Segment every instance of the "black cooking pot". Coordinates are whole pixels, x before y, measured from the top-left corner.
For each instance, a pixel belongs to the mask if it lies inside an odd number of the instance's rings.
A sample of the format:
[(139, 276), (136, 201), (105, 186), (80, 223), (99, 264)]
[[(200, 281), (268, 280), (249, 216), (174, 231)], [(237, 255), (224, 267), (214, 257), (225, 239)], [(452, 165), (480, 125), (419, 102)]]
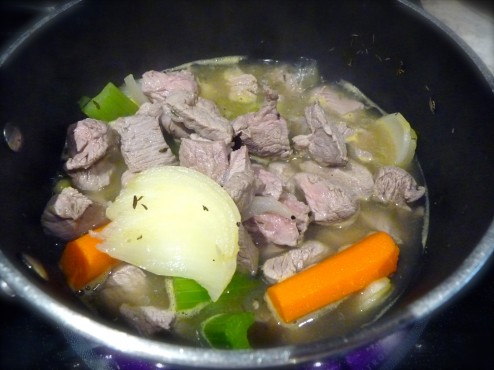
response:
[[(11, 146), (0, 144), (0, 273), (3, 288), (18, 296), (31, 307), (75, 333), (132, 355), (165, 363), (205, 367), (266, 367), (302, 363), (332, 356), (374, 341), (429, 316), (458, 296), (478, 273), (494, 250), (494, 79), (470, 49), (412, 3), (405, 1), (190, 1), (74, 1), (66, 3), (16, 40), (0, 57), (0, 122)], [(418, 132), (418, 155), (428, 186), (430, 220), (425, 251), (410, 286), (397, 302), (375, 322), (345, 336), (307, 344), (251, 351), (219, 351), (186, 347), (143, 339), (116, 328), (87, 311), (66, 285), (57, 265), (62, 246), (43, 234), (39, 217), (51, 194), (52, 178), (61, 165), (60, 158), (67, 125), (82, 118), (77, 103), (82, 95), (93, 95), (108, 81), (120, 82), (129, 72), (137, 76), (150, 69), (163, 69), (190, 61), (227, 55), (246, 55), (251, 57), (289, 60), (301, 56), (317, 59), (322, 75), (329, 81), (344, 79), (354, 84), (386, 111), (403, 113)], [(26, 256), (34, 257), (47, 272), (47, 279), (41, 278), (26, 266)], [(22, 136), (22, 147), (15, 139), (16, 128)]]

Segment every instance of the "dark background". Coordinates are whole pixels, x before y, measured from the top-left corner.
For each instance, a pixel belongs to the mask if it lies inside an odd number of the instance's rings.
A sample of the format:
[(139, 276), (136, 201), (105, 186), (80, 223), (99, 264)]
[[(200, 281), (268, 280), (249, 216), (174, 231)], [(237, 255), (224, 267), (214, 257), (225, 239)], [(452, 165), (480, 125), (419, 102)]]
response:
[[(476, 280), (471, 283), (469, 289), (449, 305), (438, 312), (430, 319), (420, 337), (412, 343), (404, 344), (403, 349), (406, 353), (395, 369), (491, 369), (494, 363), (494, 266), (491, 261)], [(68, 343), (61, 330), (14, 299), (9, 299), (0, 295), (0, 370), (63, 369), (87, 369)], [(25, 27), (41, 14), (59, 1), (0, 1), (0, 44), (2, 48)], [(484, 1), (478, 1), (481, 11), (492, 11)]]

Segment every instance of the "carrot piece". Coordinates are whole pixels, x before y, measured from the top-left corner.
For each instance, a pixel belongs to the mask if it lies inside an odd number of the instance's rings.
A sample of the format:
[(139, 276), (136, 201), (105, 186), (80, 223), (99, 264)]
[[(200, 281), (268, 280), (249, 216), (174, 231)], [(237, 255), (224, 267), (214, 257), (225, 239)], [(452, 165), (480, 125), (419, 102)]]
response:
[[(60, 267), (64, 274), (70, 287), (74, 290), (80, 290), (91, 281), (109, 269), (120, 261), (97, 249), (97, 245), (101, 243), (101, 240), (87, 233), (80, 237), (67, 243), (64, 250), (61, 258), (59, 262)], [(99, 232), (104, 228), (104, 226), (93, 230)]]
[(268, 288), (266, 294), (267, 300), (276, 311), (280, 318), (285, 322), (291, 322), (362, 289), (377, 279), (387, 276), (396, 271), (399, 253), (399, 249), (393, 240), (387, 233), (377, 232), (368, 236), (344, 250), (301, 272)]

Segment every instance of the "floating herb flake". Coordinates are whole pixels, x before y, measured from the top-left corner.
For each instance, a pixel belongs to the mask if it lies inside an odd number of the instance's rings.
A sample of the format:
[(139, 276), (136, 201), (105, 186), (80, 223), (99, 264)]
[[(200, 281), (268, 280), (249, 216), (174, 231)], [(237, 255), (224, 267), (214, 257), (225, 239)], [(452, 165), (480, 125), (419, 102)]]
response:
[(136, 209), (138, 202), (144, 197), (142, 196), (138, 197), (135, 195), (134, 194), (133, 201), (133, 209)]

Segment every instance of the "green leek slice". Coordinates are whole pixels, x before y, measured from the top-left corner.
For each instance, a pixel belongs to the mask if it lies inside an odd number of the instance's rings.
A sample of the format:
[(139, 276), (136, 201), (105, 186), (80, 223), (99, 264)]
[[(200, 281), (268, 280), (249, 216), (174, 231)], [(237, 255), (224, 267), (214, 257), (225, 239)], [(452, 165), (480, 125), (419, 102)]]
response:
[(139, 109), (138, 105), (129, 98), (117, 87), (113, 83), (109, 82), (98, 95), (91, 99), (83, 98), (80, 103), (82, 112), (88, 117), (91, 118), (109, 122), (114, 120), (120, 117), (132, 115)]
[(194, 309), (198, 309), (196, 313), (203, 307), (207, 316), (212, 316), (219, 313), (230, 312), (243, 309), (243, 303), (246, 297), (261, 285), (260, 282), (243, 273), (236, 272), (233, 276), (230, 282), (216, 302), (212, 302), (206, 289), (192, 279), (177, 277), (171, 277), (167, 282), (168, 292), (172, 307), (175, 311), (180, 312)]
[(171, 303), (172, 301), (172, 306), (175, 311), (179, 312), (192, 309), (197, 307), (200, 305), (209, 304), (211, 300), (206, 289), (202, 287), (199, 283), (192, 279), (177, 277), (171, 277), (170, 284), (171, 292), (169, 292)]
[(251, 348), (248, 337), (248, 330), (255, 321), (254, 314), (250, 312), (242, 312), (238, 313), (230, 313), (218, 314), (207, 319), (201, 323), (201, 334), (206, 340), (211, 347), (221, 349), (247, 349)]

